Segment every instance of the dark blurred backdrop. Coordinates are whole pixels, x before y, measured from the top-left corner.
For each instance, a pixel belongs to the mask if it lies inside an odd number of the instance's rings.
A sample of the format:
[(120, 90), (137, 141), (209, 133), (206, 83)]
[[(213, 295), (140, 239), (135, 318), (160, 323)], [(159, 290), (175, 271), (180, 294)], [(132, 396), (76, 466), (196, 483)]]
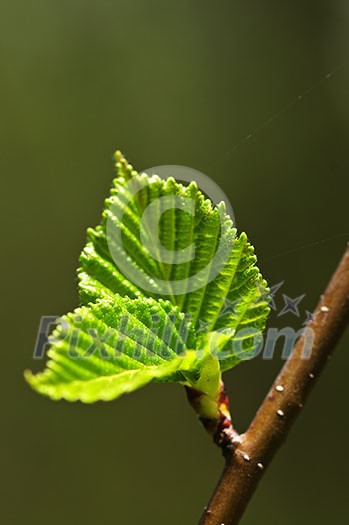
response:
[[(220, 473), (223, 461), (195, 418), (180, 387), (153, 385), (112, 403), (89, 406), (50, 401), (31, 391), (21, 376), (24, 368), (38, 369), (31, 356), (41, 315), (62, 314), (78, 305), (75, 270), (87, 227), (99, 223), (101, 210), (113, 176), (112, 153), (119, 147), (139, 170), (162, 164), (181, 164), (201, 170), (217, 182), (232, 201), (239, 230), (246, 230), (255, 246), (261, 269), (272, 285), (284, 279), (276, 304), (283, 306), (282, 291), (292, 297), (307, 294), (300, 306), (301, 316), (271, 316), (270, 326), (302, 325), (306, 311), (314, 307), (348, 240), (349, 136), (349, 5), (346, 0), (184, 1), (146, 0), (2, 0), (0, 6), (1, 125), (0, 163), (2, 187), (1, 318), (2, 345), (1, 522), (7, 525), (105, 524), (195, 525)], [(279, 525), (344, 523), (348, 517), (348, 336), (347, 332), (286, 443), (273, 462), (241, 523), (245, 525), (264, 523)], [(225, 375), (238, 429), (244, 430), (281, 364), (280, 350), (272, 361), (247, 362)]]

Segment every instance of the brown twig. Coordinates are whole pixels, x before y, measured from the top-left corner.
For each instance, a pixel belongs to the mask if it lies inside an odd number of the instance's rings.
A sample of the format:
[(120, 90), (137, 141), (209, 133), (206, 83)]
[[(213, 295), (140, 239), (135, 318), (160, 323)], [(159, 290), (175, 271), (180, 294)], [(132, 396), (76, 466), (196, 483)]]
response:
[(237, 525), (266, 468), (286, 437), (295, 418), (300, 411), (312, 387), (325, 365), (344, 329), (349, 320), (349, 245), (338, 267), (333, 276), (314, 313), (312, 320), (308, 323), (307, 328), (312, 331), (314, 337), (310, 357), (304, 359), (305, 334), (298, 340), (291, 354), (258, 411), (246, 433), (235, 439), (235, 447), (230, 449), (230, 454), (225, 452), (226, 462), (223, 474), (209, 504), (198, 525)]

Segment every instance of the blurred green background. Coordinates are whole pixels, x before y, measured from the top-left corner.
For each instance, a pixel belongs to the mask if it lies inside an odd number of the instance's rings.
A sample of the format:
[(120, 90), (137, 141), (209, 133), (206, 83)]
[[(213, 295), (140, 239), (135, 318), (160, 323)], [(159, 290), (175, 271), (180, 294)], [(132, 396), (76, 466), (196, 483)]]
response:
[[(269, 326), (302, 325), (306, 309), (313, 309), (349, 238), (348, 210), (349, 170), (349, 3), (344, 0), (272, 1), (142, 0), (2, 0), (0, 5), (1, 125), (0, 163), (2, 187), (1, 323), (2, 339), (1, 522), (7, 525), (34, 524), (104, 524), (195, 525), (223, 467), (220, 455), (201, 428), (178, 385), (153, 385), (112, 403), (89, 406), (50, 401), (32, 392), (21, 377), (24, 368), (39, 369), (43, 363), (33, 363), (32, 354), (41, 315), (65, 313), (77, 305), (75, 270), (87, 227), (99, 222), (102, 206), (113, 176), (112, 153), (120, 147), (138, 169), (164, 164), (181, 164), (201, 170), (217, 182), (231, 199), (239, 229), (246, 230), (256, 248), (261, 269), (271, 284), (286, 280), (276, 300), (279, 308), (283, 306), (282, 291), (293, 298), (305, 293), (299, 320), (291, 315), (270, 318)], [(348, 517), (348, 336), (347, 332), (287, 441), (271, 466), (242, 521), (244, 525), (266, 523), (278, 525), (344, 523)], [(272, 361), (255, 360), (225, 374), (235, 421), (240, 431), (246, 427), (281, 364), (281, 346)]]

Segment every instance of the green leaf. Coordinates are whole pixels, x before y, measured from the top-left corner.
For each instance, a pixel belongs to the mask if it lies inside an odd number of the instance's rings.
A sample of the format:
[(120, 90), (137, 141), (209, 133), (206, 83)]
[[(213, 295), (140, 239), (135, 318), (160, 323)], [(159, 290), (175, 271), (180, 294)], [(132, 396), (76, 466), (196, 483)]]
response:
[(215, 205), (201, 193), (194, 181), (186, 186), (171, 178), (164, 180), (155, 175), (138, 174), (121, 154), (117, 153), (117, 177), (106, 201), (101, 224), (88, 230), (88, 241), (80, 257), (80, 267), (78, 272), (81, 307), (62, 318), (50, 340), (49, 360), (44, 371), (36, 375), (26, 372), (26, 378), (34, 389), (55, 399), (80, 400), (86, 402), (114, 399), (124, 393), (132, 391), (152, 381), (173, 381), (192, 387), (206, 395), (200, 416), (209, 418), (216, 414), (221, 372), (229, 369), (256, 352), (269, 310), (268, 288), (257, 267), (253, 248), (244, 233), (238, 236), (230, 218), (226, 215), (224, 203)]
[(184, 314), (170, 304), (149, 298), (132, 300), (115, 296), (107, 299), (101, 299), (88, 307), (84, 306), (63, 317), (51, 337), (51, 347), (48, 353), (50, 358), (45, 371), (36, 375), (26, 372), (26, 378), (37, 391), (54, 399), (79, 400), (86, 402), (114, 399), (124, 393), (137, 389), (152, 381), (173, 381), (188, 385), (193, 384), (185, 374), (189, 371), (195, 375), (200, 375), (200, 368), (204, 355), (195, 355), (195, 333), (192, 326), (186, 322)]
[[(245, 358), (251, 356), (256, 348), (256, 335), (263, 331), (269, 311), (269, 301), (267, 284), (256, 265), (256, 255), (244, 232), (238, 237), (230, 219), (225, 213), (224, 202), (215, 207), (200, 191), (194, 181), (186, 187), (171, 178), (163, 180), (156, 176), (149, 177), (145, 174), (138, 174), (119, 152), (117, 156), (117, 176), (110, 197), (106, 200), (102, 224), (88, 231), (89, 240), (80, 257), (79, 286), (82, 301), (86, 304), (111, 292), (133, 298), (143, 296), (161, 297), (169, 300), (190, 316), (197, 331), (213, 332), (228, 329), (231, 336), (225, 339), (226, 343), (218, 355), (223, 370), (229, 369)], [(173, 258), (172, 264), (162, 263), (153, 258), (145, 248), (140, 239), (141, 222), (145, 210), (151, 204), (158, 203), (160, 198), (190, 199), (195, 208), (195, 214), (190, 214), (172, 206), (161, 217), (159, 231), (152, 236), (148, 231), (150, 245), (155, 245), (158, 232), (163, 246), (171, 251)], [(195, 255), (191, 261), (176, 263), (176, 255), (189, 246), (195, 247)], [(176, 285), (189, 277), (194, 277), (195, 290), (185, 283), (178, 288), (184, 293), (176, 293)], [(122, 250), (114, 235), (118, 229), (122, 230)], [(135, 279), (129, 279), (121, 269), (126, 269)], [(214, 261), (219, 246), (223, 247), (220, 256)], [(142, 188), (132, 197), (134, 187)], [(144, 289), (139, 282), (147, 283), (149, 289)], [(115, 226), (115, 230), (107, 227), (108, 221)], [(164, 282), (162, 288), (158, 286), (157, 281)]]

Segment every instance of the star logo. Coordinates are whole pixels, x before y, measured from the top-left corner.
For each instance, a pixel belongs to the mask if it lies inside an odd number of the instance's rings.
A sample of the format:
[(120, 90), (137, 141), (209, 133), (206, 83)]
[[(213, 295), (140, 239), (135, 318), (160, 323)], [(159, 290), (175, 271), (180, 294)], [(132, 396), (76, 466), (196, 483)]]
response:
[(275, 299), (274, 298), (277, 292), (281, 287), (284, 283), (284, 281), (280, 282), (281, 283), (276, 284), (270, 288), (269, 306), (274, 310), (278, 309), (277, 308), (276, 306)]
[(303, 325), (307, 325), (307, 324), (315, 319), (316, 316), (317, 315), (311, 312), (307, 311), (305, 312), (306, 314), (306, 318), (303, 324)]
[(239, 304), (240, 300), (240, 299), (237, 300), (233, 302), (231, 301), (227, 298), (225, 298), (224, 301), (224, 306), (220, 313), (219, 314), (218, 318), (220, 318), (226, 315), (235, 313), (235, 309), (238, 304)]
[(298, 317), (300, 316), (300, 314), (298, 308), (299, 303), (300, 303), (305, 296), (305, 294), (302, 295), (294, 299), (292, 299), (286, 295), (284, 294), (283, 293), (284, 303), (285, 303), (283, 309), (279, 312), (278, 317), (283, 315), (289, 312), (292, 313)]
[(207, 332), (210, 324), (209, 322), (204, 322), (206, 321), (199, 320), (199, 327), (196, 332), (198, 333), (203, 332)]

